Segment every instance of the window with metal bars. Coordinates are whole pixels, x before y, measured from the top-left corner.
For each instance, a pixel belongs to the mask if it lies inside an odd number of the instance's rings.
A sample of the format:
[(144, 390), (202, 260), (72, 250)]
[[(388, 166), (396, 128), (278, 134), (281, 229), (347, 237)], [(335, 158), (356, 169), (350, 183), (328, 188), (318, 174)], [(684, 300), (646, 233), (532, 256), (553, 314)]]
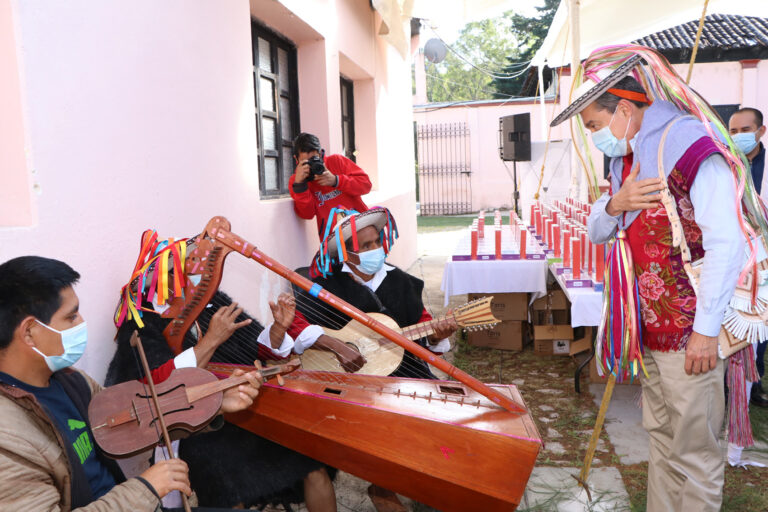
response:
[(340, 76), (341, 103), (342, 125), (342, 138), (344, 155), (355, 163), (356, 161), (356, 156), (354, 122), (354, 109), (353, 82)]
[(253, 20), (252, 28), (253, 67), (254, 71), (255, 117), (256, 122), (260, 192), (261, 197), (269, 198), (288, 194), (288, 181), (294, 169), (292, 154), (292, 141), (299, 132), (298, 94), (295, 46), (288, 41), (257, 22)]

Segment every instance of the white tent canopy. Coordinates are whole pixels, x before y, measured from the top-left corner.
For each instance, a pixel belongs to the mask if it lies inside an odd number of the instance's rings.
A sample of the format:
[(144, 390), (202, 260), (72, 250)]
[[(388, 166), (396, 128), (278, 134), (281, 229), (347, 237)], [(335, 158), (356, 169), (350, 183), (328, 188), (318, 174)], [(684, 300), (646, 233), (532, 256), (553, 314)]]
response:
[[(583, 59), (600, 46), (628, 43), (638, 38), (700, 18), (704, 5), (704, 0), (646, 0), (638, 1), (616, 0), (578, 0), (580, 33), (579, 56)], [(571, 42), (569, 32), (568, 8), (569, 0), (562, 0), (559, 6), (544, 42), (532, 61), (532, 65), (537, 66), (547, 65), (552, 68), (570, 64), (571, 60)], [(763, 17), (768, 17), (768, 0), (710, 0), (706, 14), (736, 14)]]

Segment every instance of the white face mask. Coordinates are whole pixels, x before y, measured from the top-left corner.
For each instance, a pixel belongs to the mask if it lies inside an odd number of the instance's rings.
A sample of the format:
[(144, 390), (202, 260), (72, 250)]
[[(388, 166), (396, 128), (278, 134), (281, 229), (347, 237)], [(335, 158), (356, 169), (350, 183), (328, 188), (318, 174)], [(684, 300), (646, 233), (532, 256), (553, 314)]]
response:
[(756, 132), (740, 132), (732, 136), (733, 141), (741, 151), (745, 154), (750, 153), (757, 146), (758, 142), (756, 136)]
[(382, 267), (386, 259), (386, 255), (383, 248), (379, 246), (379, 248), (359, 253), (358, 254), (360, 262), (357, 266), (359, 270), (368, 275), (375, 275)]
[(71, 366), (77, 362), (83, 354), (87, 343), (87, 326), (85, 321), (74, 327), (61, 331), (55, 329), (35, 319), (40, 325), (60, 335), (64, 352), (60, 355), (49, 356), (44, 354), (34, 346), (32, 349), (43, 357), (50, 370), (54, 372)]
[[(617, 111), (614, 112), (608, 125), (597, 131), (592, 134), (592, 140), (596, 147), (608, 157), (620, 157), (628, 154), (627, 143), (626, 137), (630, 126), (632, 117), (630, 116), (623, 138), (619, 139), (611, 132), (610, 127)], [(631, 148), (634, 152), (634, 146), (635, 136), (629, 142)]]

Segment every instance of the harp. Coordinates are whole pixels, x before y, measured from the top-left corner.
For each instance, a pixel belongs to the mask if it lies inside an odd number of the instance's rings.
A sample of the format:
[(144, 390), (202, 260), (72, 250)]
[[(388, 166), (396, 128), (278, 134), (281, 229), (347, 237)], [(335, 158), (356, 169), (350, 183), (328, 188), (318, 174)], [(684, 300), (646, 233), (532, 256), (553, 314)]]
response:
[[(277, 262), (230, 230), (230, 224), (224, 217), (214, 217), (193, 241), (184, 261), (185, 293), (173, 297), (163, 315), (171, 320), (164, 333), (169, 346), (179, 354), (184, 336), (220, 285), (225, 258), (233, 251), (254, 260), (320, 300), (447, 373), (454, 381), (426, 380), (302, 370), (285, 377), (282, 387), (267, 381), (251, 409), (228, 417), (229, 422), (311, 457), (443, 511), (478, 510), (514, 510), (519, 503), (543, 442), (517, 388), (512, 385), (486, 385)], [(224, 378), (232, 371), (233, 365), (210, 363), (208, 369)]]

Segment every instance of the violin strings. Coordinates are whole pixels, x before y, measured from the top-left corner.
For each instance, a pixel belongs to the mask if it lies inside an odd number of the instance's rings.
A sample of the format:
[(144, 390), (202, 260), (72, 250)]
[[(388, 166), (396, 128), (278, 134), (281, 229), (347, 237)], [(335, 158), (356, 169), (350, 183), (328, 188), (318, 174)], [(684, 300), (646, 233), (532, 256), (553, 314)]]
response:
[[(151, 393), (147, 391), (148, 384), (141, 380), (141, 375), (144, 375), (144, 378), (150, 378), (145, 373), (144, 367), (141, 363), (137, 354), (139, 348), (135, 347), (132, 347), (132, 353), (140, 375), (139, 381), (142, 385), (142, 389), (144, 390), (145, 398), (149, 411), (152, 411), (151, 397)], [(159, 429), (158, 422), (156, 421), (152, 421), (158, 440), (162, 443), (162, 433)], [(139, 415), (137, 411), (137, 420)], [(141, 339), (137, 342), (141, 343)], [(139, 404), (136, 408), (140, 408)]]

